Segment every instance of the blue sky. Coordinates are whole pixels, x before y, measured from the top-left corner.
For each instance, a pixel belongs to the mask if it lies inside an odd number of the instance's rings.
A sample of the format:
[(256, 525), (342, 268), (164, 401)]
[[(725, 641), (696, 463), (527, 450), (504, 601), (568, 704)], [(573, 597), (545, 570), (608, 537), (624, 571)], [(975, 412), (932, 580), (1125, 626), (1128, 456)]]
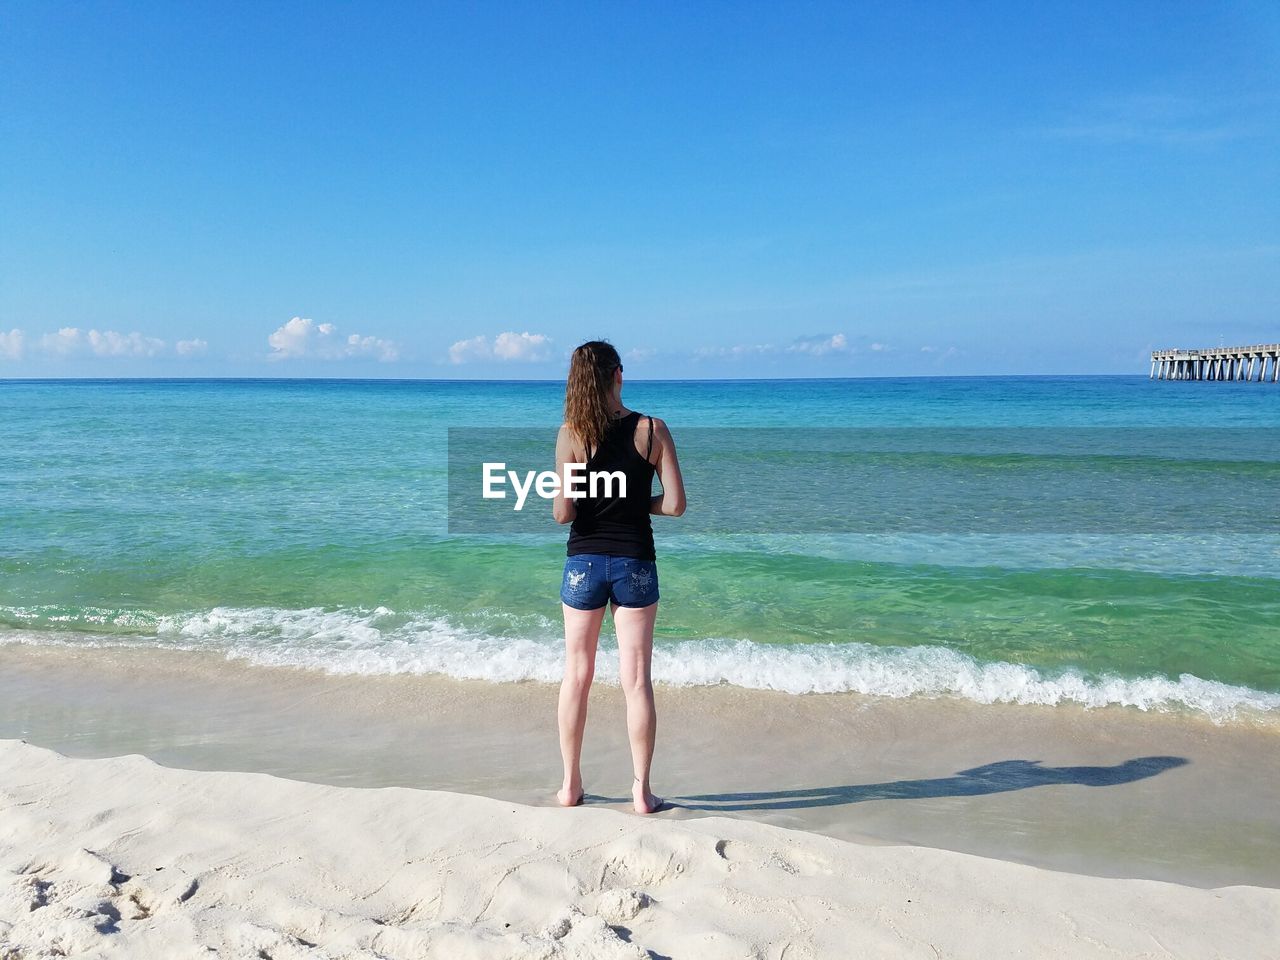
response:
[(671, 4), (14, 3), (0, 7), (0, 376), (204, 376), (559, 377), (575, 343), (601, 335), (618, 344), (634, 377), (871, 376), (1015, 373), (1146, 373), (1149, 348), (1280, 340), (1280, 5), (1261, 3)]

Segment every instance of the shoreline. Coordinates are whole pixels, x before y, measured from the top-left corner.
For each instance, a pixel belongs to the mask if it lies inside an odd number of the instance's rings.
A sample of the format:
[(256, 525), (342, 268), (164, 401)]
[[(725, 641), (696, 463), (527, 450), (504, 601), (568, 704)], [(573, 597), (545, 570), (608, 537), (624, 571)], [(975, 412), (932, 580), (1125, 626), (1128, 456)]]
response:
[[(659, 738), (654, 790), (680, 805), (664, 817), (685, 822), (728, 816), (866, 844), (932, 847), (1081, 874), (1165, 880), (1202, 887), (1245, 884), (1280, 888), (1280, 813), (1270, 799), (1280, 794), (1280, 729), (1123, 709), (981, 705), (955, 700), (892, 700), (848, 694), (794, 695), (721, 687), (659, 689)], [(554, 724), (555, 686), (531, 682), (502, 684), (418, 676), (342, 677), (291, 668), (251, 666), (209, 654), (155, 650), (0, 647), (0, 738), (23, 739), (79, 758), (141, 753), (170, 767), (262, 773), (337, 786), (412, 787), (479, 795), (533, 806), (552, 805), (560, 771)], [(599, 686), (593, 691), (583, 763), (589, 807), (626, 809), (629, 772), (620, 690)]]
[(726, 817), (676, 821), (588, 809), (545, 809), (441, 791), (325, 787), (257, 774), (176, 771), (139, 756), (77, 761), (24, 742), (0, 740), (0, 945), (9, 956), (58, 951), (143, 960), (227, 953), (235, 956), (384, 958), (418, 957), (607, 960), (847, 955), (852, 946), (882, 957), (982, 956), (1030, 953), (1048, 957), (1266, 957), (1280, 935), (1280, 890), (1241, 886), (1208, 890), (1149, 880), (1093, 878), (929, 848), (868, 846)]

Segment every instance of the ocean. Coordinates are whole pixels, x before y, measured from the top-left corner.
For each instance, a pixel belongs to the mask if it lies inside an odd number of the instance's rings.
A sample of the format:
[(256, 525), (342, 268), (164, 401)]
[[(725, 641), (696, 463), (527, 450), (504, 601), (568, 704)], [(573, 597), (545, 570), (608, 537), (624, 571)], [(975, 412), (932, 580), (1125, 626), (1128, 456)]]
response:
[[(1280, 390), (1270, 384), (1158, 382), (1142, 376), (771, 381), (627, 382), (626, 405), (667, 420), (685, 461), (690, 511), (683, 518), (654, 518), (662, 597), (654, 653), (654, 681), (668, 685), (728, 685), (802, 695), (849, 691), (890, 698), (955, 697), (982, 703), (1078, 704), (1197, 714), (1221, 723), (1280, 721), (1280, 495)], [(76, 648), (133, 647), (207, 651), (249, 664), (311, 668), (339, 674), (433, 673), (492, 682), (559, 681), (562, 638), (558, 594), (567, 529), (553, 524), (547, 504), (532, 501), (522, 532), (451, 532), (449, 431), (545, 430), (547, 469), (564, 390), (562, 383), (350, 380), (0, 380), (0, 643)], [(798, 496), (765, 483), (716, 483), (727, 471), (698, 456), (698, 437), (738, 438), (747, 463), (758, 432), (803, 446), (818, 436), (909, 436), (917, 463), (894, 451), (892, 495), (875, 497), (876, 523), (848, 524), (889, 462), (883, 453), (850, 461), (848, 485), (838, 467), (815, 485), (800, 459), (774, 459), (769, 475), (809, 478)], [(1053, 504), (1024, 525), (996, 523), (981, 507), (1008, 478), (1036, 495), (1035, 483), (1054, 481)], [(999, 455), (947, 447), (976, 430), (1037, 437), (1032, 449)], [(717, 515), (750, 517), (741, 529), (702, 529), (695, 521), (713, 496)], [(616, 649), (606, 627), (596, 676), (616, 683)], [(924, 528), (900, 522), (915, 504), (935, 511)], [(1154, 521), (1150, 505), (1168, 499), (1172, 522)], [(1091, 505), (1106, 500), (1105, 523), (1090, 517)], [(961, 504), (936, 522), (938, 504)]]

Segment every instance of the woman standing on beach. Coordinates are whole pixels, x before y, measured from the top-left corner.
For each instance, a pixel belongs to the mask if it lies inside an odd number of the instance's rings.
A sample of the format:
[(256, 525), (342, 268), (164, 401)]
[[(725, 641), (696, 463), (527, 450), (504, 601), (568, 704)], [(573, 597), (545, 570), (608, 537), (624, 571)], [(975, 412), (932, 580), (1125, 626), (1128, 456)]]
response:
[[(564, 806), (582, 803), (580, 756), (598, 641), (606, 607), (612, 604), (633, 766), (633, 801), (636, 812), (649, 814), (664, 802), (650, 792), (649, 777), (656, 732), (656, 716), (650, 670), (658, 598), (658, 578), (650, 514), (679, 517), (685, 510), (685, 493), (673, 440), (663, 420), (626, 409), (621, 399), (623, 366), (615, 348), (605, 341), (589, 341), (573, 351), (566, 387), (565, 416), (556, 444), (557, 475), (564, 476), (565, 463), (586, 463), (586, 473), (620, 471), (625, 477), (625, 495), (566, 498), (562, 489), (554, 499), (553, 512), (557, 523), (571, 523), (561, 589), (566, 641), (565, 673), (559, 697), (558, 720), (565, 781), (556, 798)], [(651, 496), (654, 473), (659, 476), (663, 493)]]

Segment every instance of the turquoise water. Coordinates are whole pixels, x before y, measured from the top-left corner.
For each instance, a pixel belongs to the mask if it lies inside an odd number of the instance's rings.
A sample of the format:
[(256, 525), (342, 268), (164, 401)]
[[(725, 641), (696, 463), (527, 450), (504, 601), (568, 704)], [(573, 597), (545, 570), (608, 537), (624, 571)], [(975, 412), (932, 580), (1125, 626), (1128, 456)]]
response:
[[(310, 666), (337, 672), (435, 672), (492, 680), (557, 679), (561, 640), (558, 595), (565, 530), (547, 522), (534, 536), (448, 535), (446, 509), (448, 427), (556, 426), (563, 394), (558, 382), (227, 381), (0, 381), (0, 643), (143, 645), (210, 650), (256, 663)], [(668, 684), (727, 683), (799, 693), (852, 690), (887, 696), (950, 695), (981, 701), (1106, 704), (1198, 711), (1219, 718), (1280, 710), (1280, 530), (1273, 526), (1164, 531), (940, 532), (689, 534), (681, 519), (655, 518), (662, 598), (654, 676)], [(1280, 389), (1265, 384), (1175, 383), (1111, 377), (629, 383), (628, 405), (666, 418), (679, 444), (682, 429), (910, 427), (1149, 428), (1156, 437), (1198, 427), (1263, 432), (1280, 426)], [(1229, 481), (1246, 474), (1266, 485), (1280, 450), (1213, 460), (1207, 488), (1243, 497)], [(1142, 452), (1115, 459), (1114, 476), (1131, 474)], [(616, 662), (605, 640), (599, 674), (616, 676)], [(742, 510), (758, 510), (763, 493), (754, 490)], [(1093, 456), (1089, 470), (1109, 469), (1106, 456)]]

